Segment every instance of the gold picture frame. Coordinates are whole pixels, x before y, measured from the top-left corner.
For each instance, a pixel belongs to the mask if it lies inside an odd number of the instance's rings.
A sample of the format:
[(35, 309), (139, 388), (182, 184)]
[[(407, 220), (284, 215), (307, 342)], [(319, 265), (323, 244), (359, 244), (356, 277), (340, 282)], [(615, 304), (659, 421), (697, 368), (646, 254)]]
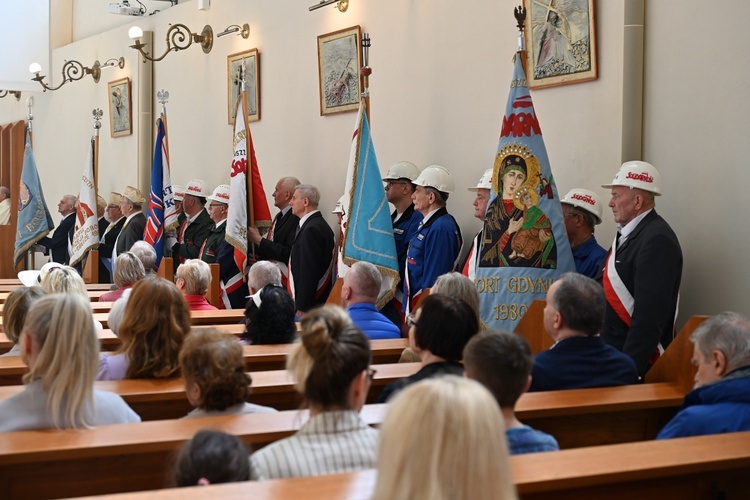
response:
[(260, 75), (259, 52), (257, 48), (254, 48), (227, 56), (228, 111), (228, 122), (230, 125), (234, 124), (236, 100), (240, 94), (241, 84), (240, 71), (244, 60), (247, 73), (245, 78), (248, 101), (248, 121), (252, 122), (260, 120)]
[(524, 0), (527, 13), (525, 35), (527, 54), (527, 80), (529, 88), (535, 89), (594, 80), (598, 77), (594, 0)]
[(318, 36), (318, 56), (320, 116), (349, 111), (358, 109), (363, 86), (363, 82), (360, 72), (362, 65), (361, 26), (357, 25), (349, 28)]
[(108, 83), (108, 95), (111, 137), (115, 138), (130, 135), (132, 134), (132, 112), (131, 89), (130, 79), (126, 77)]

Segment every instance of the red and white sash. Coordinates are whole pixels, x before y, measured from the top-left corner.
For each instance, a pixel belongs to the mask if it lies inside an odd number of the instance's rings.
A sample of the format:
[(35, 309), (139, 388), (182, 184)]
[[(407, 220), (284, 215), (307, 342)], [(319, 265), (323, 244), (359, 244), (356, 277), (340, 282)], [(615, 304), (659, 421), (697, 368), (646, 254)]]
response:
[(629, 326), (631, 325), (631, 318), (634, 308), (634, 298), (630, 293), (617, 272), (615, 264), (616, 260), (617, 236), (614, 241), (603, 272), (603, 284), (606, 300), (621, 320)]

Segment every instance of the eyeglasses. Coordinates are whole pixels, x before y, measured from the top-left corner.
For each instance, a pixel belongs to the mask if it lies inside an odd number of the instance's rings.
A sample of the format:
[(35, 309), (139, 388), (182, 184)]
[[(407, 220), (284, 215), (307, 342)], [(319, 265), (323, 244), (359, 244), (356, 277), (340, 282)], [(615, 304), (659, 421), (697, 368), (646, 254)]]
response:
[(368, 368), (367, 373), (367, 377), (369, 382), (372, 382), (377, 372), (376, 370), (372, 368)]
[(418, 327), (418, 323), (416, 319), (413, 314), (408, 314), (406, 318), (406, 321), (409, 326)]

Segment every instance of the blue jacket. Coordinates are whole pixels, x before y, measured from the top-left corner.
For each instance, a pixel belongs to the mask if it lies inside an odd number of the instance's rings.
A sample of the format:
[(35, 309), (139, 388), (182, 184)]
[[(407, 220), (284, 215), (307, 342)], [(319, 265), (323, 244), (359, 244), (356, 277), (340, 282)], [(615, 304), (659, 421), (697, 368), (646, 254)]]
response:
[[(439, 276), (452, 271), (455, 261), (459, 254), (462, 244), (462, 238), (460, 230), (454, 218), (443, 207), (436, 212), (415, 234), (411, 240), (407, 251), (406, 272), (408, 272), (408, 284), (409, 300), (413, 299), (425, 289), (432, 287)], [(404, 310), (406, 311), (408, 301), (404, 300)]]
[(355, 326), (359, 328), (370, 340), (380, 339), (392, 339), (401, 337), (399, 328), (391, 321), (378, 311), (375, 305), (370, 303), (359, 303), (348, 306), (347, 310)]
[(546, 391), (570, 389), (613, 386), (633, 384), (639, 382), (635, 363), (631, 358), (608, 345), (599, 336), (583, 336), (563, 339), (550, 349), (535, 356), (532, 372), (532, 380), (530, 391)]
[(591, 237), (572, 250), (576, 268), (576, 272), (595, 279), (603, 264), (604, 259), (608, 252), (598, 244), (592, 233)]
[(686, 395), (681, 409), (677, 414), (658, 434), (657, 439), (663, 439), (744, 431), (750, 430), (750, 366), (734, 371), (718, 382), (695, 389)]
[(398, 212), (394, 211), (391, 217), (392, 221), (399, 268), (399, 274), (401, 281), (398, 286), (399, 290), (404, 291), (404, 276), (407, 253), (409, 243), (418, 229), (419, 224), (423, 218), (422, 214), (414, 209), (413, 203), (403, 213), (398, 221), (394, 221)]

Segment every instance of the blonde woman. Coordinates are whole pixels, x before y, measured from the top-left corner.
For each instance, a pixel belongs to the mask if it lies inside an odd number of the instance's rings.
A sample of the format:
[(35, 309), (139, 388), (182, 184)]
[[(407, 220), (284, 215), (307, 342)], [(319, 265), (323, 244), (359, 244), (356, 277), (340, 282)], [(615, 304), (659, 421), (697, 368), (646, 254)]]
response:
[(449, 375), (420, 382), (407, 388), (395, 398), (381, 427), (381, 437), (378, 455), (378, 476), (374, 500), (494, 500), (515, 499), (516, 495), (509, 465), (501, 411), (491, 394), (477, 382)]
[[(89, 302), (88, 294), (85, 283), (82, 278), (75, 269), (69, 266), (62, 266), (51, 270), (42, 281), (41, 286), (47, 294), (74, 294), (84, 299)], [(96, 329), (100, 331), (103, 327), (99, 321), (94, 321), (92, 317)]]
[(14, 345), (7, 353), (0, 355), (0, 357), (11, 356), (20, 356), (20, 350), (19, 339), (27, 313), (33, 302), (45, 295), (44, 290), (38, 286), (32, 286), (30, 287), (20, 287), (10, 292), (7, 298), (2, 311), (3, 327), (5, 333), (8, 338)]
[(378, 436), (378, 432), (366, 424), (358, 414), (364, 404), (374, 371), (369, 368), (371, 357), (369, 342), (364, 334), (354, 326), (345, 311), (336, 305), (310, 310), (303, 318), (300, 342), (295, 345), (288, 358), (287, 367), (296, 380), (297, 390), (303, 394), (309, 406), (310, 418), (295, 435), (267, 446), (250, 456), (251, 478), (266, 479), (333, 474), (374, 468)]
[(29, 373), (24, 376), (25, 389), (20, 393), (0, 403), (0, 432), (34, 429), (64, 428), (78, 428), (119, 423), (139, 422), (141, 418), (131, 410), (121, 397), (113, 393), (95, 390), (94, 383), (98, 363), (99, 343), (94, 330), (89, 302), (75, 295), (55, 294), (38, 299), (30, 309), (20, 338), (21, 358), (29, 367)]
[(117, 256), (115, 269), (113, 277), (114, 283), (118, 289), (102, 294), (99, 298), (99, 302), (113, 302), (121, 298), (126, 290), (130, 289), (139, 281), (145, 278), (146, 274), (141, 260), (133, 253), (126, 252)]
[(175, 282), (178, 288), (184, 296), (191, 311), (198, 310), (217, 310), (217, 308), (209, 303), (205, 297), (210, 285), (211, 279), (211, 272), (208, 264), (198, 259), (189, 259), (180, 265), (175, 274)]

